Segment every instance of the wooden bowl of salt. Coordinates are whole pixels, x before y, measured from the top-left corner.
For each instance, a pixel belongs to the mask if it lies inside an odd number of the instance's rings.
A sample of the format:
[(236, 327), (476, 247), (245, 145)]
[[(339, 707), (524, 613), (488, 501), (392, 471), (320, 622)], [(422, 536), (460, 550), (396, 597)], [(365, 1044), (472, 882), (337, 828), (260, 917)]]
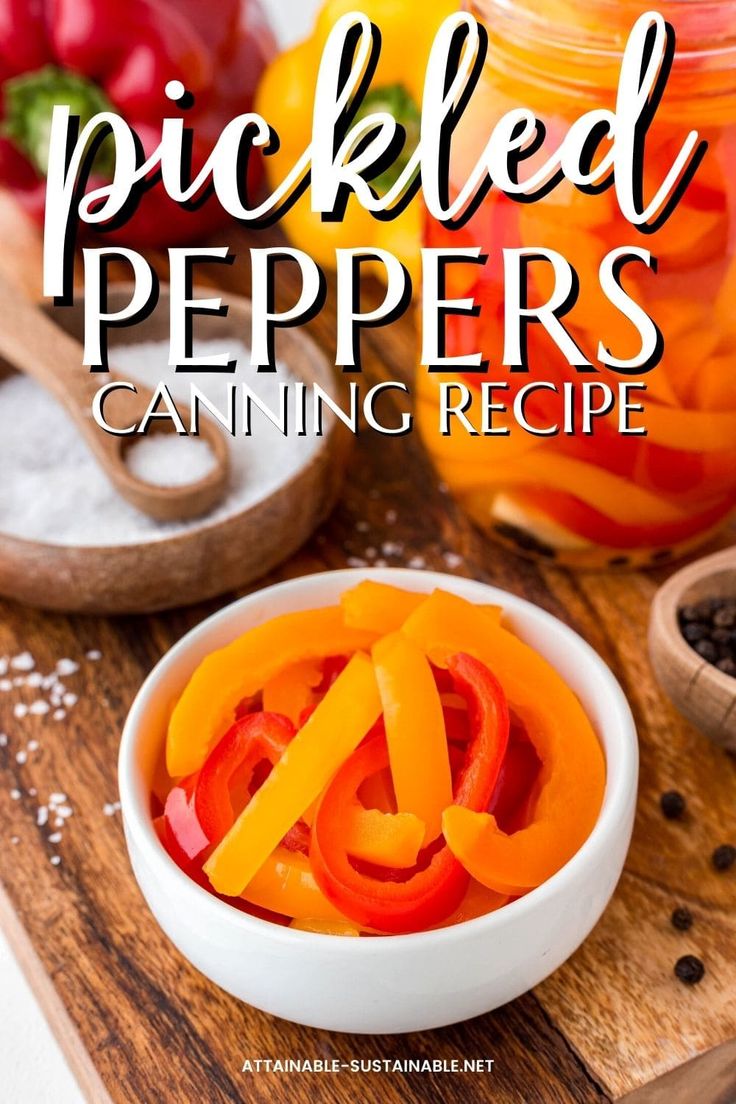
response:
[(709, 599), (736, 599), (736, 548), (730, 548), (698, 560), (675, 573), (657, 592), (651, 609), (649, 635), (649, 649), (652, 665), (659, 682), (678, 710), (699, 729), (720, 745), (736, 752), (736, 677), (723, 671), (705, 659), (685, 640), (680, 629), (678, 614), (680, 610)]
[[(0, 363), (0, 594), (34, 606), (63, 611), (107, 614), (150, 612), (203, 601), (248, 584), (294, 553), (332, 509), (338, 495), (351, 435), (337, 418), (325, 412), (322, 435), (283, 433), (251, 403), (252, 433), (246, 436), (239, 416), (237, 436), (227, 435), (232, 482), (223, 501), (204, 517), (184, 522), (158, 522), (138, 512), (115, 493), (64, 412), (52, 397), (27, 377), (12, 373)], [(247, 298), (228, 296), (228, 316), (197, 316), (195, 352), (204, 356), (227, 348), (239, 366), (234, 374), (174, 373), (168, 366), (169, 290), (162, 285), (157, 310), (134, 327), (111, 330), (109, 360), (118, 377), (151, 386), (165, 379), (174, 399), (189, 404), (189, 382), (195, 382), (219, 410), (227, 409), (227, 387), (236, 383), (236, 404), (241, 402), (240, 383), (245, 382), (270, 410), (279, 410), (280, 388), (317, 384), (334, 400), (339, 401), (338, 381), (326, 358), (310, 338), (296, 329), (284, 330), (278, 341), (278, 373), (256, 373), (248, 364), (246, 342), (250, 333), (251, 307)], [(156, 434), (141, 438), (128, 452), (137, 474), (145, 479), (186, 482), (201, 471), (204, 443), (198, 438)], [(72, 307), (53, 311), (54, 321), (80, 340), (83, 333), (83, 299)], [(109, 288), (109, 310), (116, 311), (130, 300), (131, 287), (121, 283)]]

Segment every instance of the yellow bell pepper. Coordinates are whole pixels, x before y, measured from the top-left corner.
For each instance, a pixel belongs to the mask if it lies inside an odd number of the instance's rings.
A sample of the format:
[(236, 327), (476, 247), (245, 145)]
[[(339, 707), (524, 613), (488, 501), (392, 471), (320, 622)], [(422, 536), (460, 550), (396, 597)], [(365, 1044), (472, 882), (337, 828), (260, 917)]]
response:
[(373, 633), (346, 628), (339, 606), (302, 611), (277, 617), (247, 632), (228, 645), (208, 655), (196, 669), (173, 711), (167, 732), (166, 761), (169, 776), (177, 778), (194, 773), (202, 766), (210, 750), (231, 724), (236, 709), (240, 702), (258, 692), (284, 668), (304, 660), (351, 653), (371, 646), (375, 638)]
[(262, 866), (241, 895), (244, 900), (266, 910), (291, 917), (297, 921), (309, 918), (325, 923), (344, 923), (345, 919), (336, 907), (326, 898), (317, 885), (307, 856), (287, 850), (284, 846), (278, 846)]
[[(312, 34), (303, 42), (277, 57), (262, 77), (255, 108), (279, 134), (279, 149), (266, 158), (267, 176), (272, 189), (279, 185), (305, 150), (312, 127), (313, 96), (322, 50), (335, 23), (346, 13), (359, 10), (378, 26), (382, 35), (381, 55), (367, 95), (359, 112), (389, 110), (406, 131), (406, 145), (396, 164), (400, 167), (405, 164), (418, 139), (425, 68), (437, 29), (447, 16), (459, 8), (458, 0), (426, 0), (419, 15), (413, 0), (365, 0), (357, 5), (351, 0), (328, 0), (320, 11)], [(323, 267), (334, 268), (336, 248), (377, 247), (393, 253), (404, 263), (416, 285), (418, 281), (424, 206), (417, 196), (396, 219), (386, 222), (374, 219), (351, 195), (342, 222), (323, 221), (320, 214), (312, 212), (308, 190), (280, 221), (293, 244), (311, 255)], [(395, 178), (390, 169), (373, 183), (380, 193), (386, 191)], [(383, 265), (373, 266), (379, 277), (383, 275)]]
[(443, 810), (452, 803), (453, 794), (451, 773), (443, 712), (438, 690), (429, 662), (418, 646), (400, 633), (394, 633), (379, 640), (373, 648), (373, 658), (382, 702), (390, 764), (398, 810), (414, 814), (426, 824), (425, 844), (439, 836)]
[(407, 869), (415, 865), (425, 837), (425, 826), (423, 821), (410, 812), (386, 813), (374, 808), (369, 810), (357, 803), (346, 811), (344, 822), (344, 838), (346, 851), (354, 858), (377, 865), (401, 869)]
[[(381, 637), (398, 631), (411, 614), (426, 601), (427, 593), (408, 591), (401, 588), (367, 579), (342, 594), (341, 603), (345, 623), (349, 628), (372, 632)], [(496, 623), (500, 624), (502, 610), (499, 606), (483, 605), (477, 607)]]
[(240, 895), (289, 830), (317, 798), (340, 766), (356, 747), (380, 716), (381, 702), (372, 663), (365, 654), (357, 651), (301, 730), (296, 734), (264, 783), (245, 807), (233, 826), (208, 859), (203, 868), (215, 890), (229, 896)]

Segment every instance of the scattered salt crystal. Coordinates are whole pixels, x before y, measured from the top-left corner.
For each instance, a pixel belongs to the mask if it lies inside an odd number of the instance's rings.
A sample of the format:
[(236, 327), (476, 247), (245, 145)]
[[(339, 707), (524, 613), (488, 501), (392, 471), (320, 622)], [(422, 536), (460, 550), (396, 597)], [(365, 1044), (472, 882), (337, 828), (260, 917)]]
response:
[(384, 556), (388, 557), (397, 556), (401, 556), (404, 550), (404, 546), (402, 542), (384, 541), (381, 549)]
[(367, 547), (364, 551), (365, 558), (369, 560), (374, 560), (377, 555), (377, 550), (373, 547)]
[(0, 747), (6, 747), (8, 743), (8, 738), (6, 733), (0, 733)]
[(42, 675), (39, 671), (35, 671), (28, 675), (26, 682), (26, 686), (33, 688), (38, 688), (42, 686), (44, 680)]
[(14, 835), (10, 839), (11, 844), (15, 845), (19, 844), (20, 840), (18, 836)]
[(62, 805), (55, 808), (54, 811), (58, 817), (64, 820), (72, 816), (73, 812), (72, 808), (67, 805)]
[(39, 748), (39, 744), (38, 740), (32, 739), (27, 743), (27, 751), (31, 752), (35, 752)]
[(48, 836), (48, 842), (55, 844), (62, 842), (62, 834), (60, 831), (56, 831)]
[(47, 824), (49, 816), (48, 806), (42, 805), (37, 809), (36, 819), (36, 823), (40, 828)]
[(52, 792), (49, 797), (49, 804), (51, 805), (64, 804), (67, 800), (67, 795), (62, 792)]
[(398, 515), (396, 509), (388, 509), (385, 514), (385, 520), (387, 524), (393, 524), (396, 522)]
[(0, 676), (6, 675), (8, 668), (8, 657), (4, 656), (0, 658)]
[(6, 678), (2, 678), (0, 681), (0, 692), (9, 692), (12, 688), (12, 681)]
[(26, 681), (25, 677), (21, 676), (17, 676), (12, 679), (12, 686), (17, 688), (22, 687), (26, 685)]
[(66, 718), (66, 712), (63, 708), (59, 708), (54, 711), (53, 716), (54, 721), (60, 721)]
[(420, 555), (415, 555), (409, 559), (407, 566), (410, 568), (420, 570), (426, 568), (426, 561), (424, 557)]
[(14, 706), (14, 716), (18, 719), (22, 719), (27, 715), (28, 711), (28, 707), (23, 703), (16, 703)]
[(357, 532), (365, 533), (369, 531), (370, 527), (369, 523), (364, 520), (359, 520), (355, 523), (354, 527)]
[(31, 671), (35, 666), (35, 660), (28, 650), (13, 657), (10, 661), (10, 665), (14, 670), (23, 671)]
[(102, 653), (97, 649), (92, 649), (86, 652), (86, 656), (87, 660), (94, 662), (99, 661), (102, 657)]
[(50, 861), (52, 865), (57, 866), (61, 863), (61, 859), (59, 855), (55, 855), (51, 856)]
[(32, 703), (29, 708), (29, 712), (34, 715), (44, 715), (49, 712), (50, 707), (48, 702), (42, 699), (38, 699)]
[(53, 824), (55, 828), (62, 828), (64, 825), (64, 820), (60, 817), (56, 816), (54, 820)]
[(455, 569), (461, 566), (463, 562), (463, 556), (451, 551), (446, 551), (443, 555), (443, 559), (446, 566), (451, 569)]
[(79, 664), (73, 660), (66, 658), (61, 658), (56, 664), (56, 673), (60, 676), (68, 676), (76, 673), (79, 669)]
[(37, 789), (34, 787), (30, 787), (28, 791), (29, 795), (33, 797), (37, 796)]
[(347, 558), (347, 566), (354, 568), (358, 568), (367, 566), (366, 561), (358, 557), (352, 556)]
[(16, 788), (10, 789), (10, 795), (11, 799), (16, 801), (20, 799), (22, 795), (20, 790)]
[(15, 757), (16, 761), (19, 765), (24, 765), (27, 761), (27, 752), (23, 750), (17, 752)]
[(68, 692), (63, 695), (62, 699), (63, 705), (67, 708), (71, 708), (78, 702), (78, 697), (75, 693)]
[(120, 810), (121, 806), (119, 801), (114, 802), (109, 802), (104, 804), (103, 809), (103, 814), (107, 817), (111, 817)]
[(387, 566), (387, 562), (384, 558), (380, 558), (375, 560), (372, 566), (376, 568), (383, 568)]

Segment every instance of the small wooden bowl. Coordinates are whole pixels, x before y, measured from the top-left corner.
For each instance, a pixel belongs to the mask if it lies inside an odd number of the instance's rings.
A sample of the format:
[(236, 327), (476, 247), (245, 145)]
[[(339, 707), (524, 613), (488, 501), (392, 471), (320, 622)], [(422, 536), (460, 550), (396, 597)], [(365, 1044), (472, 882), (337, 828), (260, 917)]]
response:
[[(332, 509), (338, 494), (351, 438), (339, 419), (330, 418), (313, 454), (296, 474), (244, 511), (211, 524), (204, 516), (202, 524), (177, 535), (139, 544), (77, 547), (31, 541), (0, 533), (0, 594), (27, 604), (62, 611), (106, 614), (151, 612), (202, 601), (241, 587), (260, 576), (294, 553)], [(279, 356), (295, 376), (310, 384), (316, 382), (334, 398), (339, 398), (338, 383), (332, 368), (315, 343), (298, 329), (287, 329), (279, 336)], [(247, 342), (250, 333), (251, 305), (246, 298), (228, 295), (228, 316), (198, 316), (195, 329), (202, 340), (236, 337)], [(158, 309), (133, 328), (112, 331), (111, 343), (127, 344), (168, 338), (169, 318), (168, 289), (162, 285)], [(83, 333), (83, 297), (70, 308), (53, 311), (54, 320), (80, 340)], [(131, 288), (119, 283), (108, 290), (109, 309), (115, 311), (129, 301)], [(195, 293), (205, 297), (212, 290), (199, 288)]]
[(652, 666), (661, 685), (679, 711), (699, 729), (728, 750), (736, 751), (736, 680), (701, 658), (680, 634), (677, 613), (681, 607), (709, 597), (736, 597), (736, 548), (730, 548), (699, 560), (677, 572), (658, 591), (652, 606), (649, 630), (649, 649)]

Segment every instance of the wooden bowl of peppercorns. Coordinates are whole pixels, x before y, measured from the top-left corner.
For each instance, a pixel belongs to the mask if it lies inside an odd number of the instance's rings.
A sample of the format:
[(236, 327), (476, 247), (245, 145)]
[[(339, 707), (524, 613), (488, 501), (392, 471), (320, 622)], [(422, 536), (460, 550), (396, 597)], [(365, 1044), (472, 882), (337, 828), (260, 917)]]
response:
[(736, 752), (736, 547), (704, 558), (684, 568), (671, 577), (658, 591), (652, 606), (649, 631), (649, 647), (651, 662), (658, 680), (676, 707), (688, 720), (722, 746)]

